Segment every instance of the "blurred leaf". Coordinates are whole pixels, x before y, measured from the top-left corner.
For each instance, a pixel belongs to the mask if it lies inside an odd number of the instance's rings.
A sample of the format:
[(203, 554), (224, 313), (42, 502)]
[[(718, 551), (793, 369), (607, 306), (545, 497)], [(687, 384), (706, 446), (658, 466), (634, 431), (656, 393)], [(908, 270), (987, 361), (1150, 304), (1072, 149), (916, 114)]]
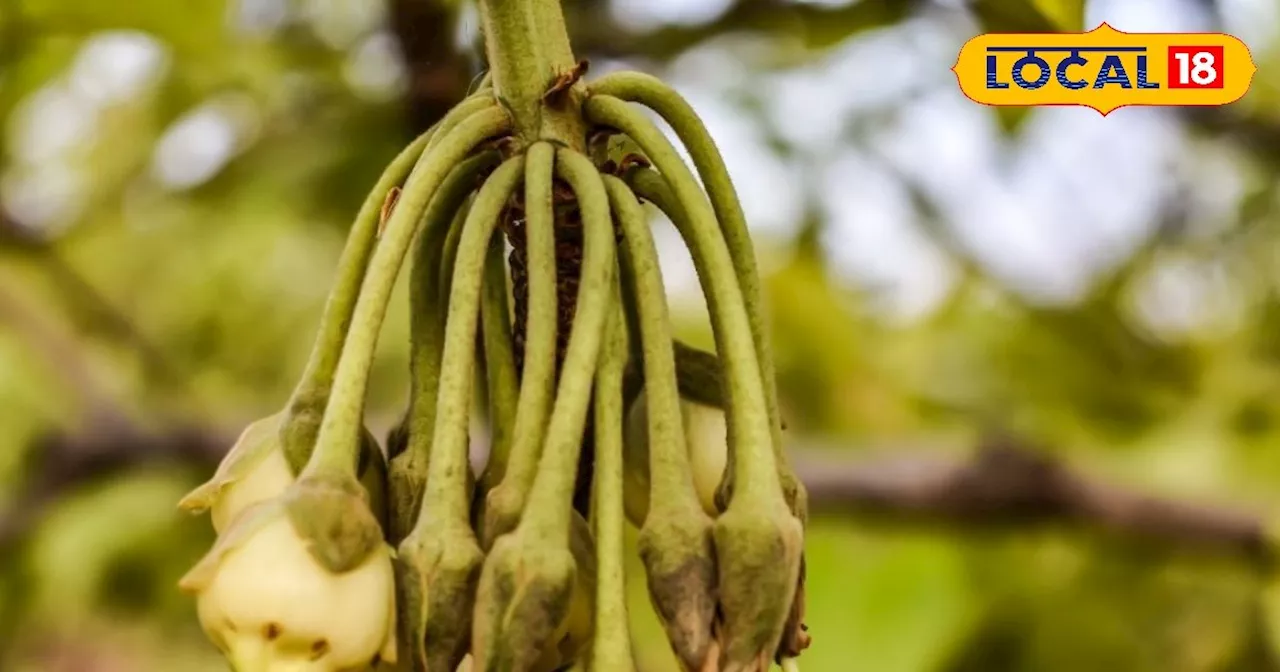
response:
[(22, 18), (30, 25), (47, 27), (57, 32), (86, 35), (105, 30), (120, 29), (133, 29), (148, 32), (165, 40), (180, 52), (206, 51), (222, 42), (226, 33), (221, 29), (227, 16), (225, 0), (132, 0), (120, 3), (82, 2), (68, 2), (64, 0), (22, 0)]
[(1118, 671), (1131, 672), (1217, 672), (1235, 656), (1245, 642), (1255, 582), (1235, 563), (1188, 557), (1172, 557), (1153, 549), (1075, 534), (1023, 532), (972, 544), (971, 564), (977, 589), (995, 605), (990, 622), (969, 645), (998, 643), (1000, 629), (1014, 627), (1016, 644), (1004, 643), (1002, 656), (1015, 661), (1002, 669), (1042, 672)]
[(1255, 603), (1250, 610), (1246, 633), (1236, 655), (1222, 668), (1221, 672), (1273, 672), (1280, 668), (1275, 655), (1269, 643), (1268, 630), (1264, 612), (1260, 604)]
[(937, 669), (976, 624), (980, 598), (972, 591), (961, 550), (947, 538), (925, 533), (873, 533), (834, 521), (814, 521), (806, 536), (809, 572), (806, 619), (815, 643), (800, 659), (804, 670), (838, 672), (920, 672)]
[(980, 21), (984, 32), (1025, 33), (1050, 32), (1084, 32), (1084, 0), (978, 0), (970, 7)]
[(776, 356), (781, 373), (779, 381), (786, 404), (782, 411), (796, 431), (812, 428), (835, 434), (900, 431), (914, 423), (909, 401), (900, 396), (890, 375), (878, 375), (875, 362), (865, 357), (875, 326), (857, 313), (862, 308), (862, 297), (838, 284), (815, 254), (804, 254), (803, 250), (794, 253), (787, 265), (766, 279)]
[[(116, 610), (120, 598), (125, 596), (135, 609), (142, 599), (149, 613), (176, 618), (175, 625), (194, 617), (187, 598), (174, 588), (179, 578), (199, 556), (200, 544), (211, 543), (212, 530), (205, 525), (198, 525), (176, 509), (175, 503), (191, 485), (173, 474), (143, 471), (78, 493), (54, 510), (32, 543), (26, 557), (28, 579), (35, 582), (34, 609), (47, 621), (67, 628), (99, 609)], [(121, 572), (128, 565), (144, 569)]]
[(1016, 136), (1019, 130), (1027, 119), (1031, 117), (1035, 108), (1024, 106), (1002, 106), (993, 108), (998, 123), (1005, 136), (1010, 137)]

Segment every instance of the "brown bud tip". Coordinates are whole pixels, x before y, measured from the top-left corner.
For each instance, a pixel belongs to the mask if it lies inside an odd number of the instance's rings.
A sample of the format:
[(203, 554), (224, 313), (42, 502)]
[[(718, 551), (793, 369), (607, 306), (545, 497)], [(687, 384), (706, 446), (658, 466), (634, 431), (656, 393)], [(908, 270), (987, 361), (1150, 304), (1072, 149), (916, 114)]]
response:
[(394, 186), (388, 191), (380, 210), (377, 237), (381, 237), (385, 228), (386, 223), (392, 214), (401, 194), (401, 190), (399, 186)]
[(569, 548), (556, 548), (542, 540), (526, 540), (524, 535), (518, 531), (498, 539), (485, 562), (477, 595), (472, 644), (473, 668), (474, 672), (528, 672), (537, 666), (545, 651), (557, 647), (557, 635), (569, 614), (575, 579), (575, 564)]
[(567, 91), (585, 75), (589, 67), (589, 62), (581, 59), (574, 67), (567, 71), (561, 73), (554, 78), (543, 96), (543, 100), (554, 105), (558, 105)]
[(638, 540), (640, 555), (646, 570), (650, 599), (682, 667), (689, 672), (701, 672), (714, 657), (712, 630), (717, 600), (716, 560), (710, 520), (699, 509), (691, 508), (687, 515), (675, 516), (667, 515), (660, 509), (653, 511), (647, 518)]
[(282, 497), (290, 522), (298, 534), (307, 542), (309, 552), (320, 564), (333, 573), (343, 573), (358, 567), (374, 549), (383, 543), (383, 533), (377, 518), (370, 509), (366, 492), (354, 478), (342, 476), (311, 476), (297, 480)]
[(492, 548), (498, 538), (515, 529), (520, 520), (524, 504), (524, 499), (516, 487), (504, 480), (486, 494), (483, 515), (480, 519), (480, 540), (484, 548)]
[(812, 638), (807, 632), (807, 627), (804, 623), (805, 611), (805, 595), (806, 563), (802, 554), (800, 564), (800, 570), (796, 590), (791, 607), (775, 657), (775, 662), (781, 663), (784, 658), (796, 658), (811, 645)]
[(791, 609), (797, 582), (803, 542), (803, 530), (799, 521), (783, 508), (776, 510), (745, 506), (731, 506), (714, 524), (713, 531), (719, 574), (721, 668), (723, 672), (765, 672), (777, 649)]
[(483, 560), (483, 555), (472, 531), (465, 526), (442, 523), (422, 527), (402, 542), (396, 559), (397, 579), (402, 594), (401, 622), (402, 644), (411, 659), (428, 672), (453, 672), (466, 655), (470, 642), (473, 606)]

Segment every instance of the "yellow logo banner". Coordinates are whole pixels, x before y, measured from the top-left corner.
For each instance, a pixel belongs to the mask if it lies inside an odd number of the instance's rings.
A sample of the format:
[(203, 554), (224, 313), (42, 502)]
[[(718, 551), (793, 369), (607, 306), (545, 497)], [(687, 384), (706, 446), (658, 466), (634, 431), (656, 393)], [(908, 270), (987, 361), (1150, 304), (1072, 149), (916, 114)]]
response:
[(1090, 107), (1105, 115), (1115, 109), (1129, 105), (1188, 106), (1216, 106), (1235, 102), (1247, 92), (1256, 68), (1247, 46), (1236, 37), (1219, 33), (1124, 33), (1104, 23), (1088, 33), (984, 34), (971, 39), (963, 46), (953, 69), (963, 93), (974, 102), (994, 106), (1080, 105)]

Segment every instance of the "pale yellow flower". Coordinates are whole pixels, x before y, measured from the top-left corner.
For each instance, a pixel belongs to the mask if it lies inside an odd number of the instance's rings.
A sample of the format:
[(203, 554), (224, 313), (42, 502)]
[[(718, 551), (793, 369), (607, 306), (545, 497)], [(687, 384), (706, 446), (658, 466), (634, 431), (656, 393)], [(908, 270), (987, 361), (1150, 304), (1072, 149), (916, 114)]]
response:
[(274, 500), (245, 509), (219, 539), (213, 550), (182, 580), (182, 588), (197, 594), (199, 620), (210, 638), (223, 651), (237, 672), (358, 672), (395, 659), (395, 610), (394, 579), (389, 546), (381, 544), (352, 570), (335, 575), (319, 564), (308, 551), (307, 542), (299, 536), (281, 506)]

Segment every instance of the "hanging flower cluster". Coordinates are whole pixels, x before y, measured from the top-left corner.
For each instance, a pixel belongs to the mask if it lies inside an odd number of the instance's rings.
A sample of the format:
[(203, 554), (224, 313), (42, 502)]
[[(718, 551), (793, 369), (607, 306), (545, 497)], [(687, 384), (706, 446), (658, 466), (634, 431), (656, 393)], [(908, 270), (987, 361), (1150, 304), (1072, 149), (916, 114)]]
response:
[[(581, 66), (546, 78), (534, 113), (558, 132), (529, 131), (529, 112), (505, 96), (502, 68), (391, 162), (356, 217), (306, 372), (285, 410), (248, 427), (212, 479), (181, 502), (192, 511), (210, 510), (219, 537), (213, 549), (181, 582), (197, 599), (201, 624), (238, 671), (400, 669), (451, 672), (469, 655), (475, 671), (633, 670), (624, 595), (624, 520), (637, 524), (651, 603), (684, 670), (749, 672), (794, 659), (808, 643), (803, 621), (805, 491), (786, 462), (757, 267), (743, 214), (719, 152), (691, 107), (659, 79), (628, 71), (584, 83)], [(393, 286), (406, 257), (411, 257), (411, 400), (403, 420), (388, 439), (386, 458), (362, 422), (368, 375)], [(661, 271), (643, 202), (656, 206), (675, 224), (691, 252), (709, 308), (717, 355), (673, 341)], [(471, 472), (468, 433), (477, 368), (485, 375), (492, 448), (483, 471)], [(642, 108), (667, 121), (693, 160), (697, 177)]]

